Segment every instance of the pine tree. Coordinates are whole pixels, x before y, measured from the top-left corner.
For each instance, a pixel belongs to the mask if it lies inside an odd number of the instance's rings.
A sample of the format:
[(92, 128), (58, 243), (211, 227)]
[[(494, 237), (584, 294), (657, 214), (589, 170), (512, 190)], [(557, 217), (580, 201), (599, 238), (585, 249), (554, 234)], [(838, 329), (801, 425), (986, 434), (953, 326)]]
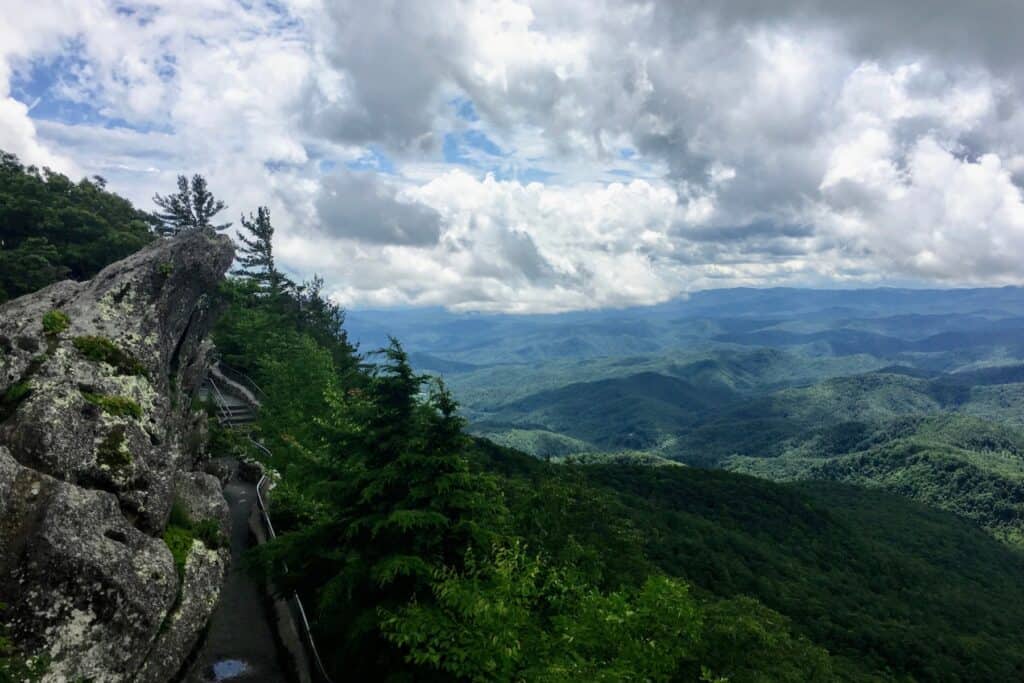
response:
[(241, 224), (252, 237), (248, 237), (240, 231), (235, 232), (242, 245), (239, 257), (240, 268), (234, 270), (233, 274), (248, 279), (255, 284), (262, 294), (278, 295), (285, 289), (286, 279), (277, 269), (274, 258), (272, 238), (275, 232), (270, 220), (269, 210), (265, 207), (259, 207), (255, 215), (251, 214), (248, 218), (241, 216)]
[(159, 232), (166, 236), (172, 236), (186, 230), (210, 228), (218, 231), (227, 229), (232, 223), (227, 223), (215, 225), (211, 222), (214, 216), (227, 207), (224, 201), (215, 199), (208, 188), (206, 178), (196, 173), (190, 183), (186, 176), (177, 176), (178, 192), (168, 195), (154, 194), (154, 201), (160, 209), (156, 214), (161, 224)]
[(472, 472), (462, 449), (466, 444), (460, 419), (455, 415), (455, 402), (443, 387), (437, 387), (426, 401), (419, 397), (425, 378), (414, 372), (402, 347), (393, 339), (365, 387), (338, 393), (327, 398), (333, 404), (322, 452), (309, 451), (304, 463), (306, 484), (296, 496), (295, 509), (306, 509), (307, 524), (260, 548), (257, 558), (281, 589), (298, 589), (315, 596), (320, 629), (341, 646), (335, 651), (334, 665), (361, 679), (394, 680), (410, 667), (379, 630), (385, 609), (393, 612), (413, 599), (431, 602), (433, 578), (446, 567), (460, 568), (469, 548), (489, 548), (489, 520), (499, 518), (503, 509), (496, 489), (488, 478)]

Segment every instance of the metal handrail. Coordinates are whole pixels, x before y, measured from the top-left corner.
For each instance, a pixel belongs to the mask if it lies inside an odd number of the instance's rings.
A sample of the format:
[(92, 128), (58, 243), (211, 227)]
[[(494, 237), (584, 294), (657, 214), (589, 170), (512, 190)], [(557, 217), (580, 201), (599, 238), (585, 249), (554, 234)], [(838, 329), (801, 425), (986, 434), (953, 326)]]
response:
[(267, 394), (248, 374), (230, 365), (221, 359), (218, 359), (216, 363), (218, 367), (225, 376), (253, 390), (262, 397), (266, 398)]
[[(328, 683), (334, 683), (328, 674), (319, 654), (305, 610), (297, 591), (292, 594), (292, 599), (301, 619), (303, 631), (309, 648), (312, 654), (318, 670), (323, 679)], [(262, 486), (268, 479), (264, 473), (256, 486), (257, 502), (261, 512), (263, 520), (267, 528), (271, 539), (277, 538), (269, 514), (261, 493)], [(272, 454), (264, 445), (249, 437), (251, 442), (268, 456), (272, 458)], [(287, 564), (284, 571), (288, 571)]]
[(222, 426), (227, 426), (229, 414), (227, 408), (227, 401), (214, 379), (208, 373), (207, 379), (215, 395), (214, 399), (218, 412), (218, 423)]
[[(313, 656), (318, 672), (326, 683), (335, 683), (328, 674), (319, 654), (306, 612), (297, 592), (293, 592), (292, 599), (299, 615), (301, 620), (301, 626), (309, 649)], [(265, 483), (270, 480), (264, 473), (256, 484), (256, 497), (262, 520), (268, 531), (270, 539), (276, 539), (276, 534), (267, 507), (261, 492)], [(214, 392), (219, 414), (219, 421), (222, 426), (227, 426), (226, 400), (213, 378), (207, 377)], [(248, 440), (269, 458), (273, 459), (273, 453), (265, 446), (248, 435)], [(285, 571), (289, 570), (285, 564)]]

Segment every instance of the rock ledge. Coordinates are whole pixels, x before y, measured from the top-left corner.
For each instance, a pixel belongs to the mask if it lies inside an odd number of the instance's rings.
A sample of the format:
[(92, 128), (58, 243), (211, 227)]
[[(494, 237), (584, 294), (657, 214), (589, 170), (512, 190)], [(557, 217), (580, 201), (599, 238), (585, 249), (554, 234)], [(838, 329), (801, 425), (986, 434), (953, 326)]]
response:
[(162, 681), (175, 674), (212, 613), (228, 561), (227, 551), (206, 548), (197, 540), (180, 575), (163, 535), (176, 498), (191, 515), (200, 512), (222, 523), (227, 507), (215, 479), (192, 472), (202, 467), (205, 418), (190, 407), (198, 385), (207, 370), (208, 332), (215, 316), (216, 289), (235, 254), (229, 238), (198, 230), (170, 240), (160, 240), (108, 267), (87, 283), (62, 282), (0, 306), (0, 601), (10, 605), (0, 617), (21, 649), (51, 659), (47, 680)]

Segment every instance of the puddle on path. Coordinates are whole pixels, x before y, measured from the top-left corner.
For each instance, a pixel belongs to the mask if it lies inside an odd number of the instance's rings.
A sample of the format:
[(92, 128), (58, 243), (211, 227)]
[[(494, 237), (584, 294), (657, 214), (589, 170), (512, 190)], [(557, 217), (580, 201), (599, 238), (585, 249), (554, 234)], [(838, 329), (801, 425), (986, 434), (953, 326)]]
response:
[(216, 661), (208, 671), (207, 676), (207, 680), (219, 682), (222, 681), (230, 681), (242, 675), (248, 671), (249, 666), (245, 661), (237, 659), (227, 659)]

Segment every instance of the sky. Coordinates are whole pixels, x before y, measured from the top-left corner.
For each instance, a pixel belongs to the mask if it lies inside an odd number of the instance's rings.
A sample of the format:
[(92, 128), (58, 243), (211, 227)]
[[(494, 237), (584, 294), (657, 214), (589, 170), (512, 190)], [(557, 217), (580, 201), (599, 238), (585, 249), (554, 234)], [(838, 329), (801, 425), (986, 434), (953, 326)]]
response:
[(1024, 284), (1024, 10), (1019, 0), (650, 0), (383, 0), (352, 2), (345, 0), (0, 0), (0, 148), (75, 177), (102, 175), (113, 189), (148, 211), (154, 192), (171, 192), (178, 173), (202, 173), (229, 207), (230, 221), (265, 204), (271, 210), (279, 265), (300, 280), (320, 273), (331, 296), (347, 307), (442, 306), (461, 311), (544, 312), (654, 304), (700, 289), (739, 286), (948, 286)]

